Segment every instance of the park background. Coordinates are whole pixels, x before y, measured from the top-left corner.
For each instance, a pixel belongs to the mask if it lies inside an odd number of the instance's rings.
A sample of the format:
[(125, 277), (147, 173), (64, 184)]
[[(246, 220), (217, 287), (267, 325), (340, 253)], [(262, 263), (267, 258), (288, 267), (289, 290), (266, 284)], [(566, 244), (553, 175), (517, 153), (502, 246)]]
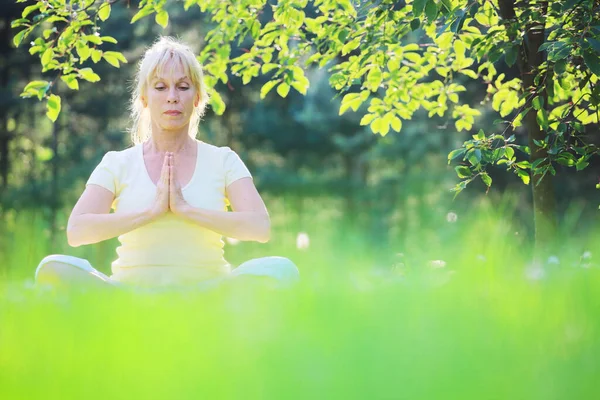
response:
[[(522, 390), (532, 398), (557, 398), (575, 389), (585, 399), (592, 393), (591, 378), (596, 372), (593, 355), (598, 353), (598, 326), (593, 289), (598, 287), (598, 206), (600, 202), (598, 158), (591, 158), (589, 166), (581, 171), (557, 165), (555, 188), (559, 229), (552, 249), (538, 265), (530, 261), (534, 239), (531, 187), (500, 165), (488, 168), (493, 186), (475, 181), (457, 196), (450, 190), (460, 181), (447, 155), (482, 128), (488, 133), (504, 130), (490, 102), (482, 103), (487, 94), (481, 84), (465, 78), (461, 100), (482, 112), (470, 130), (457, 131), (454, 123), (420, 109), (400, 130), (378, 135), (360, 123), (365, 107), (339, 115), (341, 99), (329, 85), (330, 71), (313, 66), (305, 71), (311, 85), (305, 96), (292, 89), (284, 99), (274, 90), (261, 100), (260, 90), (268, 79), (260, 76), (244, 84), (241, 77), (229, 72), (228, 83), (214, 86), (228, 108), (219, 116), (210, 107), (200, 125), (198, 139), (235, 149), (248, 166), (271, 214), (273, 229), (271, 242), (263, 244), (226, 240), (226, 258), (235, 265), (254, 257), (273, 255), (287, 256), (298, 264), (304, 281), (302, 298), (322, 305), (318, 300), (329, 299), (324, 309), (333, 312), (336, 305), (342, 308), (335, 327), (325, 311), (315, 314), (306, 326), (329, 326), (329, 332), (308, 334), (301, 342), (309, 348), (339, 340), (337, 349), (353, 357), (327, 358), (321, 368), (344, 368), (347, 360), (377, 364), (368, 377), (380, 391), (370, 392), (375, 398), (386, 398), (390, 393), (382, 382), (391, 377), (390, 360), (403, 350), (418, 358), (435, 342), (439, 369), (429, 370), (425, 361), (409, 372), (413, 380), (406, 393), (420, 394), (460, 388), (468, 398), (482, 388), (463, 386), (459, 372), (448, 373), (462, 349), (477, 348), (457, 365), (483, 383), (482, 390), (502, 384), (493, 374), (505, 374), (521, 382), (497, 398)], [(129, 23), (137, 11), (137, 0), (114, 6), (110, 18), (101, 29), (119, 41), (104, 48), (122, 52), (129, 62), (115, 68), (104, 61), (91, 65), (102, 80), (94, 84), (83, 81), (75, 92), (59, 81), (56, 89), (62, 97), (61, 113), (54, 124), (46, 116), (46, 105), (35, 98), (19, 98), (27, 82), (43, 78), (38, 55), (30, 55), (26, 45), (14, 47), (12, 23), (29, 4), (3, 0), (0, 15), (0, 272), (5, 307), (29, 289), (37, 263), (47, 254), (68, 254), (88, 259), (97, 269), (109, 274), (117, 239), (72, 249), (67, 244), (65, 231), (68, 217), (91, 172), (107, 151), (129, 148), (128, 117), (129, 89), (139, 57), (160, 34), (179, 37), (199, 53), (212, 21), (195, 6), (185, 12), (180, 2), (168, 2), (169, 24), (163, 29), (152, 17)], [(329, 382), (338, 396), (354, 396), (366, 387), (347, 383), (366, 378), (355, 370), (345, 369), (347, 376), (330, 376), (331, 380), (314, 379), (297, 393), (311, 394), (309, 388), (326, 387)], [(290, 314), (281, 313), (279, 323), (262, 337), (284, 330), (282, 320), (294, 325), (307, 310), (288, 298), (283, 301)], [(299, 361), (296, 373), (307, 374), (308, 355), (299, 353), (298, 348), (286, 347), (284, 353)], [(377, 323), (401, 319), (419, 323), (401, 331), (392, 322), (388, 329), (374, 330)], [(508, 371), (500, 361), (507, 353), (515, 363), (522, 358), (529, 367)], [(443, 386), (430, 388), (421, 374), (426, 370), (443, 379)], [(495, 67), (509, 79), (520, 75), (500, 58)], [(449, 329), (457, 317), (466, 324), (442, 340), (438, 328)], [(585, 130), (592, 143), (600, 143), (599, 124), (589, 124)], [(485, 298), (496, 305), (484, 311), (484, 303), (477, 305), (477, 290), (485, 288)], [(496, 329), (492, 336), (505, 344), (504, 348), (480, 339), (490, 333), (485, 328)], [(367, 340), (373, 353), (352, 348), (357, 339)], [(404, 343), (390, 353), (384, 342), (404, 338)], [(294, 386), (281, 371), (278, 391)], [(232, 47), (232, 57), (245, 53), (248, 41)], [(527, 144), (523, 126), (514, 132), (517, 143)], [(40, 316), (44, 312), (32, 305), (21, 316)], [(6, 340), (23, 334), (14, 327), (4, 331)], [(1, 360), (14, 368), (17, 349)], [(262, 392), (251, 384), (251, 376), (243, 380), (257, 397)], [(543, 385), (558, 376), (565, 378), (550, 389)], [(158, 349), (154, 357), (173, 357), (167, 349)], [(254, 339), (240, 339), (241, 350), (247, 350)], [(393, 305), (404, 302), (417, 308), (399, 310)], [(474, 365), (484, 365), (488, 354), (489, 375)], [(531, 335), (537, 335), (539, 347), (529, 347)], [(260, 362), (256, 374), (273, 370)], [(268, 302), (268, 316), (281, 311)], [(24, 360), (36, 360), (35, 350), (28, 351)], [(72, 387), (73, 393), (87, 393), (82, 385)], [(109, 335), (117, 346), (126, 346), (125, 341)], [(56, 368), (69, 368), (73, 355)], [(421, 32), (414, 31), (407, 41), (417, 41)], [(359, 297), (380, 290), (381, 297)], [(169, 311), (164, 306), (157, 313), (167, 318)], [(68, 324), (80, 320), (59, 315)], [(32, 331), (40, 327), (24, 317)], [(365, 325), (357, 325), (354, 314), (358, 313)], [(211, 387), (212, 393), (223, 393), (224, 388)], [(193, 388), (185, 385), (174, 390), (184, 392)], [(278, 358), (274, 346), (267, 357)], [(207, 310), (213, 321), (224, 322)], [(4, 324), (17, 321), (14, 313)], [(219, 368), (232, 368), (222, 360)], [(555, 313), (541, 313), (552, 306)], [(343, 338), (349, 328), (356, 332)], [(97, 305), (100, 314), (109, 312)], [(102, 358), (99, 352), (87, 356)], [(400, 364), (411, 370), (406, 360)], [(241, 394), (232, 389), (227, 395)]]
[[(480, 104), (486, 95), (484, 86), (458, 75), (458, 82), (468, 86), (463, 101), (481, 112), (471, 130), (456, 131), (455, 124), (437, 115), (429, 118), (425, 110), (419, 110), (411, 120), (405, 121), (401, 132), (392, 131), (383, 137), (360, 125), (363, 109), (338, 116), (341, 99), (330, 86), (327, 69), (314, 67), (305, 72), (312, 85), (305, 96), (292, 89), (285, 99), (272, 90), (263, 101), (259, 97), (260, 88), (269, 79), (261, 76), (244, 85), (240, 77), (229, 73), (229, 83), (215, 86), (228, 108), (219, 116), (209, 108), (200, 126), (198, 139), (236, 150), (250, 169), (273, 217), (274, 237), (269, 244), (243, 243), (227, 246), (227, 254), (235, 264), (249, 255), (281, 253), (294, 259), (298, 234), (302, 232), (312, 239), (306, 252), (326, 251), (331, 243), (346, 250), (325, 268), (335, 269), (356, 258), (354, 252), (369, 254), (366, 267), (391, 267), (397, 254), (432, 259), (444, 258), (459, 227), (474, 226), (482, 206), (494, 210), (506, 225), (504, 234), (518, 237), (517, 243), (533, 242), (532, 188), (500, 166), (489, 170), (494, 183), (488, 191), (482, 182), (475, 182), (455, 198), (451, 190), (459, 180), (446, 155), (479, 130), (501, 133), (504, 129), (490, 103)], [(0, 196), (1, 217), (0, 276), (26, 279), (45, 254), (70, 254), (90, 259), (97, 268), (107, 273), (117, 240), (73, 249), (66, 244), (66, 220), (93, 168), (107, 151), (123, 149), (131, 145), (127, 131), (129, 91), (137, 63), (145, 49), (160, 35), (179, 36), (198, 53), (211, 23), (196, 6), (185, 12), (179, 1), (166, 5), (171, 20), (165, 30), (150, 17), (132, 24), (128, 23), (137, 11), (135, 5), (115, 7), (103, 30), (117, 39), (119, 45), (105, 45), (123, 53), (130, 62), (117, 69), (103, 61), (92, 66), (103, 79), (95, 84), (83, 81), (78, 91), (69, 90), (61, 80), (57, 83), (62, 99), (62, 112), (54, 125), (45, 115), (46, 105), (33, 98), (23, 99), (18, 96), (29, 81), (42, 78), (38, 57), (29, 55), (25, 45), (15, 49), (10, 21), (18, 18), (27, 5), (6, 1), (2, 11), (2, 103), (0, 119)], [(561, 233), (567, 237), (588, 235), (596, 223), (600, 193), (594, 188), (599, 179), (597, 158), (592, 158), (590, 166), (581, 172), (559, 165), (555, 184)], [(499, 60), (495, 67), (509, 79), (518, 77), (518, 70)], [(598, 124), (586, 126), (586, 133), (598, 143)], [(514, 132), (518, 143), (527, 143), (523, 125)], [(232, 58), (243, 53), (250, 43), (232, 47)], [(576, 250), (581, 254), (587, 250), (585, 241)], [(489, 234), (481, 231), (482, 241)]]

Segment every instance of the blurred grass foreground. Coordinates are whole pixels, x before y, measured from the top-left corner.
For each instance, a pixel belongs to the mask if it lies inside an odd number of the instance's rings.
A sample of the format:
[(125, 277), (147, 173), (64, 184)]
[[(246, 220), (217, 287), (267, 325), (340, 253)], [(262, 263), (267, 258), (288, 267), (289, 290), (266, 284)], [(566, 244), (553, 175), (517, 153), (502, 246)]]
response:
[(399, 255), (392, 249), (372, 248), (366, 235), (342, 229), (340, 224), (319, 223), (317, 228), (298, 236), (299, 225), (274, 219), (274, 240), (263, 248), (242, 242), (228, 247), (229, 257), (238, 260), (268, 253), (289, 256), (300, 266), (302, 282), (290, 290), (274, 290), (259, 284), (238, 284), (200, 293), (59, 292), (34, 288), (30, 278), (34, 261), (45, 252), (45, 245), (32, 240), (35, 230), (44, 229), (33, 222), (14, 221), (11, 236), (2, 230), (3, 262), (13, 263), (0, 281), (0, 399), (265, 399), (598, 399), (600, 300), (600, 270), (595, 262), (598, 231), (582, 237), (567, 237), (545, 263), (532, 264), (527, 250), (506, 220), (490, 211), (469, 218), (454, 215), (437, 231), (443, 242), (432, 242), (430, 233), (414, 230), (406, 234), (412, 238)]

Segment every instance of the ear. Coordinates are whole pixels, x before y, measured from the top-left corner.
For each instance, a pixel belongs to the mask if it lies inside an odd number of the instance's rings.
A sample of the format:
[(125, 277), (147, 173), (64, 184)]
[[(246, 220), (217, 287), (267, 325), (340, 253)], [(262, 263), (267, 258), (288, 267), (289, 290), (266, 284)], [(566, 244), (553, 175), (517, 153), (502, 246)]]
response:
[(198, 107), (200, 100), (200, 92), (198, 92), (196, 96), (196, 98), (194, 104), (195, 107)]
[(143, 96), (141, 96), (140, 99), (144, 108), (146, 108), (148, 106), (147, 102)]

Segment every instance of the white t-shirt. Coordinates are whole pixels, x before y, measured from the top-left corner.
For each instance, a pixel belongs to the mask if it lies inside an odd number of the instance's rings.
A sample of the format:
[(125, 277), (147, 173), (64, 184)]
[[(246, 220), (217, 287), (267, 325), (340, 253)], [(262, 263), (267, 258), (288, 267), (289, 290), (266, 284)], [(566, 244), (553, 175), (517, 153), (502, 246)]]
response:
[[(116, 249), (118, 257), (112, 264), (113, 276), (130, 276), (134, 267), (137, 274), (148, 268), (165, 267), (182, 270), (199, 269), (207, 273), (207, 276), (225, 274), (230, 271), (230, 266), (224, 258), (222, 235), (168, 212), (152, 222), (119, 236), (120, 246)], [(156, 196), (156, 186), (149, 177), (143, 158), (143, 144), (120, 151), (108, 151), (92, 173), (86, 184), (95, 184), (103, 187), (115, 194), (115, 199), (112, 206), (116, 213), (137, 211), (150, 208)], [(238, 179), (251, 176), (250, 172), (237, 154), (228, 147), (217, 147), (197, 140), (198, 147), (196, 167), (190, 182), (181, 190), (184, 198), (192, 207), (226, 211), (229, 203), (226, 197), (226, 187)]]

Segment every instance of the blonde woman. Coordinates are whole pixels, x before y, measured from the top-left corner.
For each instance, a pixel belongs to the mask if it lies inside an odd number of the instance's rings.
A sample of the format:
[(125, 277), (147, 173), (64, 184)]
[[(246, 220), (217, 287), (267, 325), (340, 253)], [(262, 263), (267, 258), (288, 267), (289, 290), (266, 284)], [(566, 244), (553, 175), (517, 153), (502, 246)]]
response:
[(131, 101), (133, 125), (131, 132), (133, 147), (120, 151), (108, 151), (89, 177), (84, 191), (69, 217), (67, 234), (69, 245), (76, 247), (118, 237), (121, 245), (116, 249), (118, 257), (112, 264), (112, 275), (108, 276), (94, 269), (87, 260), (65, 255), (50, 255), (41, 261), (36, 271), (36, 280), (41, 283), (72, 286), (88, 285), (106, 287), (124, 286), (136, 288), (203, 287), (241, 276), (262, 276), (279, 285), (287, 285), (297, 280), (299, 275), (295, 264), (284, 257), (269, 257), (251, 260), (234, 268), (224, 259), (222, 236), (249, 241), (267, 242), (270, 237), (270, 219), (264, 203), (255, 187), (250, 173), (238, 155), (228, 147), (217, 147), (196, 139), (198, 124), (207, 104), (208, 97), (201, 66), (188, 46), (172, 38), (161, 37), (145, 54), (139, 65)]

